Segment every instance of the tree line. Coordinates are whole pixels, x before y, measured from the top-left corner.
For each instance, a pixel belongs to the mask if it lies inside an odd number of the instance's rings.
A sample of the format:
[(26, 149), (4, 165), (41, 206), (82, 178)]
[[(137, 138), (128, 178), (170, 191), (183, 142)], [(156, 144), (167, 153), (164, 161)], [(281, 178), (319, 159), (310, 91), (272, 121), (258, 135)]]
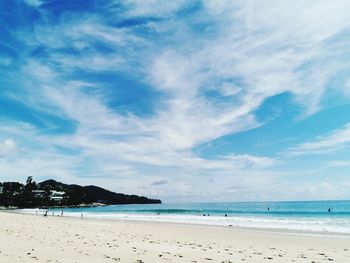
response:
[[(108, 205), (113, 204), (137, 204), (160, 203), (162, 202), (158, 199), (150, 199), (146, 197), (134, 195), (127, 195), (119, 193), (115, 193), (96, 186), (90, 186), (70, 185), (58, 182), (54, 180), (47, 180), (37, 184), (30, 175), (24, 184), (17, 182), (4, 182), (0, 183), (0, 206), (7, 207), (29, 208), (63, 206), (61, 207), (72, 206), (77, 206), (81, 204), (91, 204), (97, 202)], [(60, 194), (58, 198), (52, 198), (56, 193)]]

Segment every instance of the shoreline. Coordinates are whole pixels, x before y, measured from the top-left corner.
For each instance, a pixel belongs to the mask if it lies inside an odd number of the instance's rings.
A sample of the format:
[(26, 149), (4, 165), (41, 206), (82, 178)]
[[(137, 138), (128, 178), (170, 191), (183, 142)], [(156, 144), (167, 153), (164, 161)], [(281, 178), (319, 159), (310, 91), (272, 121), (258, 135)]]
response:
[[(350, 234), (346, 233), (328, 232), (318, 232), (298, 230), (283, 229), (263, 228), (251, 227), (229, 226), (220, 225), (202, 224), (188, 223), (176, 222), (154, 221), (141, 220), (127, 219), (118, 219), (96, 218), (82, 218), (71, 216), (53, 216), (48, 214), (47, 218), (57, 218), (70, 220), (92, 222), (120, 223), (125, 224), (152, 225), (156, 225), (173, 226), (194, 228), (223, 229), (231, 229), (234, 231), (239, 231), (256, 232), (268, 234), (274, 234), (289, 235), (318, 237), (333, 238), (350, 238)], [(4, 211), (0, 211), (0, 213), (2, 212), (32, 217), (42, 217), (42, 215), (29, 214), (23, 213)]]
[[(264, 233), (268, 233), (286, 235), (306, 236), (325, 237), (343, 238), (346, 239), (350, 238), (350, 234), (346, 233), (330, 232), (325, 231), (323, 232), (317, 231), (295, 230), (279, 228), (264, 228), (252, 227), (234, 226), (230, 226), (206, 224), (187, 223), (179, 222), (157, 221), (146, 220), (126, 219), (119, 219), (97, 218), (81, 218), (74, 216), (64, 215), (61, 219), (70, 219), (79, 221), (83, 220), (93, 222), (107, 222), (111, 223), (115, 222), (120, 223), (128, 223), (144, 225), (150, 224), (151, 225), (165, 225), (185, 227), (211, 228), (226, 229), (230, 229), (242, 231), (248, 231)], [(33, 214), (16, 212), (6, 211), (0, 211), (6, 213), (23, 215), (25, 216), (42, 217), (42, 215), (37, 215)], [(58, 216), (53, 216), (49, 214), (48, 215), (49, 218), (58, 218)]]
[[(341, 232), (323, 231), (302, 230), (297, 229), (279, 228), (259, 227), (245, 226), (241, 226), (213, 224), (202, 222), (198, 223), (194, 222), (178, 222), (167, 220), (163, 220), (161, 219), (162, 215), (156, 215), (160, 220), (153, 220), (130, 218), (114, 218), (92, 217), (87, 217), (85, 213), (84, 220), (98, 221), (117, 222), (128, 222), (144, 224), (165, 224), (185, 226), (202, 227), (224, 228), (227, 229), (235, 229), (255, 231), (271, 233), (290, 234), (298, 235), (319, 236), (326, 236), (335, 237), (350, 238), (350, 233)], [(18, 212), (15, 210), (2, 210), (5, 212), (20, 214), (24, 215), (39, 216), (43, 216), (40, 214), (37, 215), (33, 213)], [(78, 215), (75, 216), (65, 213), (63, 217), (68, 218), (77, 219), (82, 220)], [(53, 217), (49, 212), (48, 217)], [(203, 218), (200, 215), (199, 218)]]
[(165, 262), (225, 262), (298, 262), (320, 262), (324, 260), (338, 262), (350, 262), (349, 241), (346, 237), (301, 235), (289, 233), (270, 232), (230, 227), (226, 227), (148, 222), (84, 219), (76, 218), (51, 216), (47, 217), (1, 211), (0, 216), (0, 247), (0, 261), (12, 263), (19, 262), (28, 262), (33, 259), (42, 262), (75, 262), (80, 263), (91, 262), (148, 262), (152, 263)]

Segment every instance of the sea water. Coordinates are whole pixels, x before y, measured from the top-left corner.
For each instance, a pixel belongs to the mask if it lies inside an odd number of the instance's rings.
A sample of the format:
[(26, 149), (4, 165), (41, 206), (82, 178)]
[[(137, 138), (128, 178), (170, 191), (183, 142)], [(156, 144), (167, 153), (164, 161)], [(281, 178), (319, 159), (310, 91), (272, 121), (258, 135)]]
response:
[[(196, 224), (206, 225), (227, 226), (251, 228), (290, 230), (293, 231), (326, 232), (350, 234), (350, 201), (301, 201), (297, 202), (231, 202), (209, 203), (156, 204), (138, 205), (115, 205), (84, 208), (49, 209), (48, 215), (59, 215), (63, 211), (64, 216), (91, 218), (91, 219), (132, 220)], [(45, 210), (27, 209), (23, 209), (19, 212), (26, 213), (42, 214)]]

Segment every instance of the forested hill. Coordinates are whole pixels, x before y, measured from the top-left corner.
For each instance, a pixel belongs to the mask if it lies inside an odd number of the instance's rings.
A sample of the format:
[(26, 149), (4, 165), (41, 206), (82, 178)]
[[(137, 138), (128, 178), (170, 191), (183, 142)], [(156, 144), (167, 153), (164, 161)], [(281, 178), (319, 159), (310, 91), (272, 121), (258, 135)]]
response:
[(93, 185), (87, 186), (83, 186), (72, 184), (66, 184), (52, 180), (47, 180), (40, 183), (35, 183), (29, 176), (25, 185), (17, 182), (6, 182), (0, 183), (0, 206), (10, 207), (11, 206), (23, 208), (59, 206), (76, 206), (84, 204), (88, 204), (99, 203), (108, 205), (115, 204), (150, 204), (161, 203), (161, 201), (157, 199), (150, 199), (144, 196), (128, 195), (120, 193), (116, 193)]

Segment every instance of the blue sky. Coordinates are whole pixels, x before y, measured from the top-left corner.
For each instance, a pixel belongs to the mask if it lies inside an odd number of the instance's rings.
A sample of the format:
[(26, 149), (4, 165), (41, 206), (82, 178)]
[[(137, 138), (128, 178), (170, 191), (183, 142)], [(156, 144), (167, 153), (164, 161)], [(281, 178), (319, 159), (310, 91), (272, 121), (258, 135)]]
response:
[(184, 201), (314, 200), (321, 199), (350, 199), (350, 24), (349, 1), (259, 1), (147, 1), (137, 0), (115, 1), (22, 0), (24, 1), (1, 1), (0, 21), (0, 175), (2, 180), (23, 180), (30, 175), (38, 181), (51, 178), (69, 183), (96, 184), (118, 192), (141, 194), (162, 199), (169, 202)]

